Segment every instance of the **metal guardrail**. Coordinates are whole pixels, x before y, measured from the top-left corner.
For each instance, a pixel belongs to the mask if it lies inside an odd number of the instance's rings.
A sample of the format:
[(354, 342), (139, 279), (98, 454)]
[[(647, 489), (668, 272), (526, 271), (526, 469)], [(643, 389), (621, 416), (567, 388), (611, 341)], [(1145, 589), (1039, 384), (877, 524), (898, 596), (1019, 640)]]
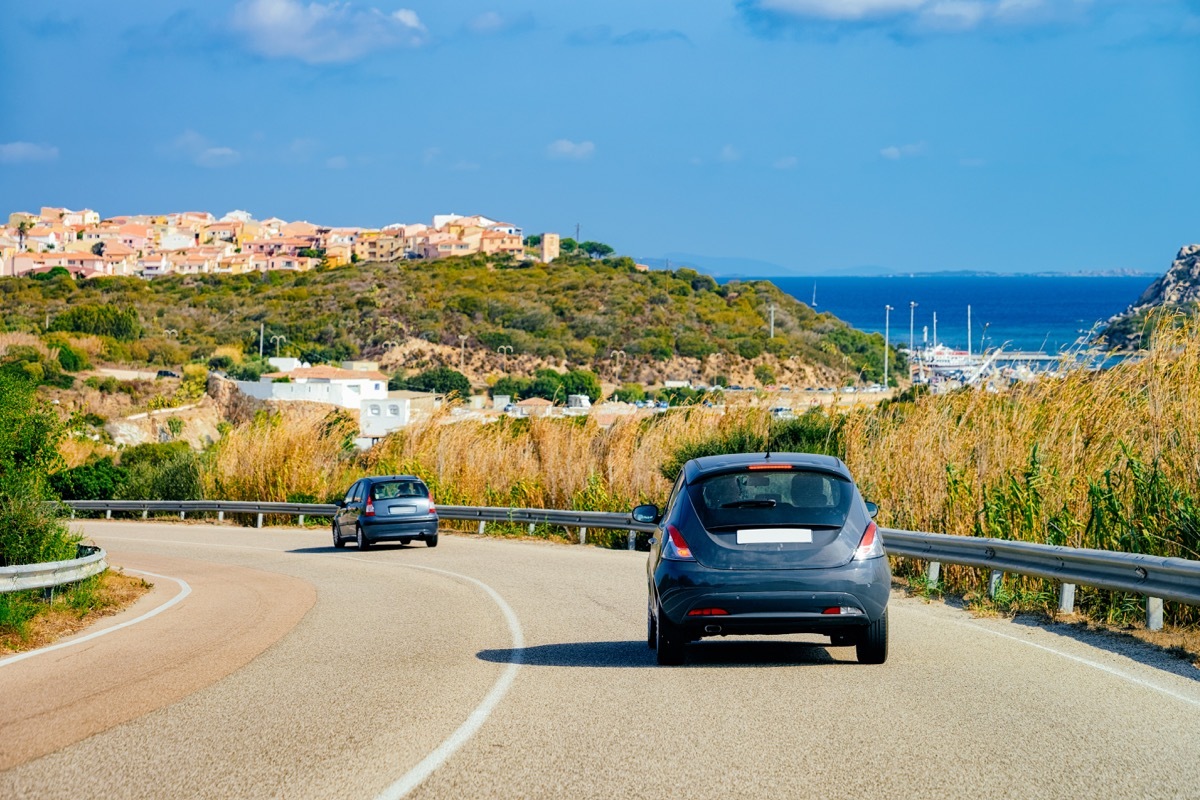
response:
[(68, 583), (76, 582), (101, 573), (108, 567), (105, 551), (99, 547), (79, 545), (77, 558), (70, 560), (4, 567), (0, 567), (0, 593), (26, 590), (51, 588)]
[[(1200, 561), (1108, 551), (1083, 549), (995, 539), (880, 528), (887, 554), (928, 561), (928, 582), (936, 585), (942, 562), (990, 570), (989, 595), (994, 596), (1005, 572), (1040, 577), (1061, 582), (1059, 610), (1073, 612), (1075, 586), (1081, 584), (1105, 590), (1132, 592), (1146, 596), (1147, 626), (1156, 630), (1162, 627), (1162, 603), (1164, 599), (1200, 606)], [(487, 523), (542, 524), (578, 528), (580, 544), (586, 543), (588, 529), (629, 530), (628, 547), (634, 549), (636, 532), (653, 532), (657, 526), (634, 522), (628, 513), (438, 505), (438, 514), (443, 519), (479, 521), (478, 533), (484, 533)], [(144, 519), (150, 511), (179, 513), (182, 518), (189, 512), (207, 512), (256, 514), (259, 528), (265, 514), (330, 517), (337, 511), (336, 505), (229, 501), (70, 501), (65, 504), (76, 510), (100, 510), (110, 517), (113, 511), (141, 511)]]

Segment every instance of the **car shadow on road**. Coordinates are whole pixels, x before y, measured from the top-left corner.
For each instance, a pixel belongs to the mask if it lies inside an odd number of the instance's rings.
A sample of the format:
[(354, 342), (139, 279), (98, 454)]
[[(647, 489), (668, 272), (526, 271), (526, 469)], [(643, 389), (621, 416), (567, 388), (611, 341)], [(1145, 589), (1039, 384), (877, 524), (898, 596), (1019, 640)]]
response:
[[(687, 646), (685, 666), (751, 667), (755, 668), (829, 665), (853, 659), (854, 650), (850, 648), (832, 648), (844, 656), (834, 659), (826, 645), (813, 643), (761, 641), (706, 641)], [(477, 653), (478, 659), (498, 663), (511, 663), (516, 656), (523, 665), (538, 666), (600, 668), (642, 668), (655, 666), (655, 655), (642, 640), (629, 641), (579, 642), (531, 646), (519, 650), (504, 648), (483, 650)]]
[[(342, 548), (336, 548), (331, 545), (300, 548), (291, 549), (285, 552), (296, 554), (357, 554), (363, 552), (354, 547)], [(427, 549), (423, 543), (406, 545), (388, 543), (386, 544), (375, 544), (365, 553), (408, 550)]]

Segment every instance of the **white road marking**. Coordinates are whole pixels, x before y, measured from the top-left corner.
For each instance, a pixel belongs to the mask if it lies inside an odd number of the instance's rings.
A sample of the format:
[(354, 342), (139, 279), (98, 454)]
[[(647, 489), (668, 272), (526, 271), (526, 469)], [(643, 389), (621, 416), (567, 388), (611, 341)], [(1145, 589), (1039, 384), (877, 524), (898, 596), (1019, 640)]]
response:
[(74, 646), (123, 629), (145, 621), (167, 610), (180, 602), (192, 592), (191, 588), (184, 580), (135, 569), (129, 569), (127, 571), (176, 582), (182, 590), (167, 602), (136, 618), (81, 637), (42, 648), (22, 653), (0, 660), (0, 668), (29, 658), (65, 648)]
[(476, 734), (509, 690), (523, 661), (524, 634), (516, 614), (498, 592), (487, 584), (468, 576), (436, 568), (348, 556), (342, 558), (380, 565), (397, 566), (428, 571), (471, 583), (486, 592), (501, 610), (509, 628), (513, 651), (508, 664), (489, 692), (461, 726), (420, 762), (377, 796), (377, 800), (399, 800), (407, 795), (447, 761)]
[(1176, 692), (1167, 688), (1129, 674), (1116, 668), (1059, 650), (1055, 648), (991, 629), (977, 623), (959, 620), (951, 620), (956, 624), (1006, 639), (1041, 650), (1098, 670), (1133, 684), (1156, 691), (1193, 706), (1200, 707), (1200, 700)]

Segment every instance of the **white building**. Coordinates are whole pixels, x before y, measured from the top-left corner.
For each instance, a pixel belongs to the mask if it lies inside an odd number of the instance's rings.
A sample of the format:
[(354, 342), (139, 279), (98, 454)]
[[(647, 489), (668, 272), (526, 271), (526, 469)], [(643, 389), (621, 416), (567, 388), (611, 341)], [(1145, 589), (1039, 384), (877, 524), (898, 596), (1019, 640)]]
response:
[(328, 366), (316, 366), (262, 375), (258, 382), (246, 381), (237, 381), (239, 390), (251, 397), (262, 400), (291, 401), (305, 401), (329, 404), (360, 411), (364, 400), (384, 400), (388, 397), (387, 376), (379, 372), (351, 371)]
[(360, 413), (360, 437), (357, 443), (360, 448), (367, 449), (392, 432), (411, 423), (416, 419), (429, 416), (442, 401), (442, 396), (435, 393), (402, 390), (387, 393), (385, 398), (363, 400)]

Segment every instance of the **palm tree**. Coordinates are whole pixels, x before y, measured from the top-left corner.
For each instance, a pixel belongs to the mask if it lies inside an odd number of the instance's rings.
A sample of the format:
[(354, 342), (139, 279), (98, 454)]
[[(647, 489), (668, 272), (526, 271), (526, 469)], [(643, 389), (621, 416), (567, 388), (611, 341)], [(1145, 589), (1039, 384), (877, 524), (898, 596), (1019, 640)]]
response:
[(33, 226), (33, 223), (27, 219), (22, 219), (17, 226), (19, 246), (18, 248), (19, 252), (24, 252), (24, 245), (27, 233)]

